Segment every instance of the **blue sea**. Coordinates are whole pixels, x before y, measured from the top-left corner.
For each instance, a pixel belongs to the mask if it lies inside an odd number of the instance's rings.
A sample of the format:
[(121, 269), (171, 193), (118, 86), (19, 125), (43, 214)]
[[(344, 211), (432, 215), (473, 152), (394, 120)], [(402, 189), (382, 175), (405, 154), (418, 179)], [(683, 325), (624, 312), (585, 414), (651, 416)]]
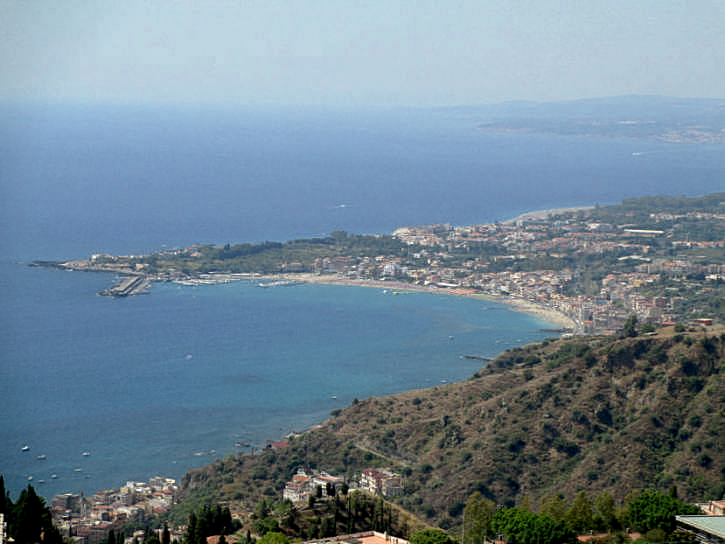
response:
[(85, 258), (95, 253), (136, 254), (200, 243), (252, 242), (322, 236), (338, 229), (358, 233), (388, 233), (401, 226), (446, 222), (461, 225), (505, 220), (527, 211), (555, 207), (618, 203), (621, 199), (652, 194), (698, 195), (724, 190), (725, 156), (721, 147), (540, 135), (494, 134), (475, 130), (476, 120), (439, 110), (380, 110), (360, 111), (122, 107), (28, 106), (0, 107), (0, 470), (13, 497), (30, 481), (45, 498), (61, 492), (91, 492), (158, 475), (180, 478), (186, 470), (238, 451), (237, 441), (258, 448), (293, 431), (303, 431), (354, 400), (467, 379), (481, 364), (460, 355), (492, 356), (507, 348), (545, 338), (547, 324), (492, 302), (421, 293), (399, 295), (368, 288), (308, 285), (262, 289), (247, 281), (199, 288), (157, 283), (146, 296), (115, 300), (95, 295), (115, 281), (110, 275), (29, 268), (31, 260)]

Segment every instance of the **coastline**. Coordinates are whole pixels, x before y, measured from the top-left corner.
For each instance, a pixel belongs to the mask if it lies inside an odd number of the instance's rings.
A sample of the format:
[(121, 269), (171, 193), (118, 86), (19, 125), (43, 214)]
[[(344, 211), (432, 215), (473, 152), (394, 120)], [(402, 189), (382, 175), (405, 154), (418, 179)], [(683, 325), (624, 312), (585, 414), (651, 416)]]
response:
[(514, 218), (502, 222), (502, 224), (506, 224), (508, 225), (513, 224), (519, 221), (536, 220), (542, 220), (552, 215), (559, 215), (565, 213), (574, 213), (588, 210), (595, 209), (595, 206), (576, 206), (572, 207), (568, 207), (539, 210), (524, 213)]
[(507, 305), (511, 310), (532, 315), (563, 329), (576, 330), (577, 326), (575, 322), (565, 314), (552, 308), (523, 299), (512, 297), (500, 297), (484, 294), (470, 289), (460, 288), (444, 288), (412, 284), (398, 281), (366, 280), (345, 278), (335, 275), (319, 275), (310, 273), (296, 274), (262, 275), (254, 278), (265, 281), (283, 281), (348, 286), (365, 287), (398, 291), (416, 292), (442, 294), (454, 296), (463, 296), (483, 300), (490, 300)]

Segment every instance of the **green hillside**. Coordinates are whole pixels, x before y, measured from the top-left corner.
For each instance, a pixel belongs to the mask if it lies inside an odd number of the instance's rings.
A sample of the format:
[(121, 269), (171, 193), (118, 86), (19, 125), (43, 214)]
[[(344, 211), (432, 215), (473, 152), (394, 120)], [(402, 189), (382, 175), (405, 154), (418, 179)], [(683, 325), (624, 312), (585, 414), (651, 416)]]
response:
[(261, 498), (279, 502), (285, 484), (299, 468), (323, 470), (350, 478), (367, 468), (387, 467), (403, 475), (404, 493), (393, 501), (429, 522), (453, 529), (461, 526), (464, 506), (475, 491), (501, 505), (539, 505), (542, 499), (559, 495), (571, 504), (582, 490), (592, 499), (606, 490), (620, 504), (630, 492), (650, 488), (665, 492), (676, 486), (681, 499), (692, 502), (721, 497), (725, 492), (725, 328), (694, 329), (676, 333), (671, 326), (654, 333), (625, 338), (593, 337), (558, 339), (506, 351), (465, 382), (386, 397), (360, 400), (338, 413), (320, 427), (289, 440), (287, 447), (250, 455), (232, 456), (187, 474), (182, 483), (182, 500), (177, 515), (207, 501), (223, 501), (250, 512)]

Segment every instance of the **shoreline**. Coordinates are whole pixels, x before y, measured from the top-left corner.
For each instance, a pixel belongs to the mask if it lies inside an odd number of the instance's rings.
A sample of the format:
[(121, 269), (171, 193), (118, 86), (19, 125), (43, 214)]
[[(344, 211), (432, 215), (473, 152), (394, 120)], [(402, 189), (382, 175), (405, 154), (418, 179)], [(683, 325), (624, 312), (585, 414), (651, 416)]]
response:
[(331, 275), (326, 276), (308, 273), (299, 274), (290, 273), (286, 274), (262, 275), (254, 278), (265, 281), (285, 281), (327, 285), (351, 286), (424, 293), (441, 294), (453, 296), (459, 296), (502, 303), (514, 311), (531, 315), (548, 322), (560, 328), (576, 331), (577, 325), (574, 320), (565, 314), (550, 307), (520, 298), (490, 295), (465, 288), (444, 288), (412, 284), (398, 281), (370, 280), (352, 279)]
[(541, 220), (553, 215), (559, 215), (565, 213), (574, 213), (588, 210), (595, 209), (595, 206), (575, 206), (571, 207), (567, 207), (537, 210), (525, 213), (513, 218), (502, 222), (502, 224), (513, 224), (519, 221), (536, 220)]

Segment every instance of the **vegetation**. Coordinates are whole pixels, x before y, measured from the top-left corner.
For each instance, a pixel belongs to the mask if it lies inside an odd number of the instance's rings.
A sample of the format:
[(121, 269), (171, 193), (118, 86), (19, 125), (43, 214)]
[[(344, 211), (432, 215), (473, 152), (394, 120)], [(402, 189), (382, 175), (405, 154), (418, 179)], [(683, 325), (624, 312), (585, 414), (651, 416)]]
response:
[(206, 506), (199, 509), (197, 513), (192, 512), (188, 517), (185, 544), (206, 544), (206, 537), (214, 535), (228, 535), (233, 533), (239, 529), (241, 525), (238, 521), (232, 519), (230, 511), (228, 507), (222, 507), (218, 504), (212, 507)]
[[(252, 510), (259, 498), (279, 497), (285, 482), (300, 468), (321, 469), (351, 478), (367, 467), (390, 467), (404, 476), (404, 493), (395, 503), (445, 530), (462, 531), (466, 542), (477, 542), (477, 536), (522, 524), (549, 524), (549, 519), (528, 517), (516, 510), (534, 512), (565, 524), (570, 531), (598, 530), (613, 531), (641, 525), (633, 492), (667, 493), (674, 484), (685, 501), (702, 501), (725, 495), (725, 414), (724, 329), (677, 332), (671, 326), (649, 335), (553, 339), (534, 345), (507, 350), (466, 382), (392, 396), (359, 400), (314, 431), (290, 439), (287, 448), (231, 457), (190, 473), (183, 479), (181, 496), (185, 501), (224, 500)], [(337, 531), (346, 531), (337, 516)], [(493, 515), (505, 507), (506, 517)], [(355, 529), (372, 526), (355, 523)]]
[(4, 487), (4, 478), (0, 474), (0, 513), (4, 514), (5, 520), (8, 525), (8, 536), (13, 539), (16, 544), (60, 544), (64, 541), (58, 530), (53, 526), (50, 511), (43, 498), (37, 495), (32, 485), (28, 484), (27, 488), (23, 489), (14, 504)]
[(258, 244), (245, 243), (220, 246), (202, 246), (183, 251), (158, 254), (133, 259), (130, 264), (146, 265), (145, 271), (152, 274), (164, 272), (173, 269), (187, 275), (213, 272), (252, 273), (310, 272), (317, 268), (320, 259), (342, 257), (349, 258), (355, 261), (364, 256), (386, 254), (404, 254), (408, 252), (409, 247), (390, 235), (363, 235), (349, 234), (343, 231), (337, 231), (325, 238), (301, 239), (284, 242), (266, 242)]

